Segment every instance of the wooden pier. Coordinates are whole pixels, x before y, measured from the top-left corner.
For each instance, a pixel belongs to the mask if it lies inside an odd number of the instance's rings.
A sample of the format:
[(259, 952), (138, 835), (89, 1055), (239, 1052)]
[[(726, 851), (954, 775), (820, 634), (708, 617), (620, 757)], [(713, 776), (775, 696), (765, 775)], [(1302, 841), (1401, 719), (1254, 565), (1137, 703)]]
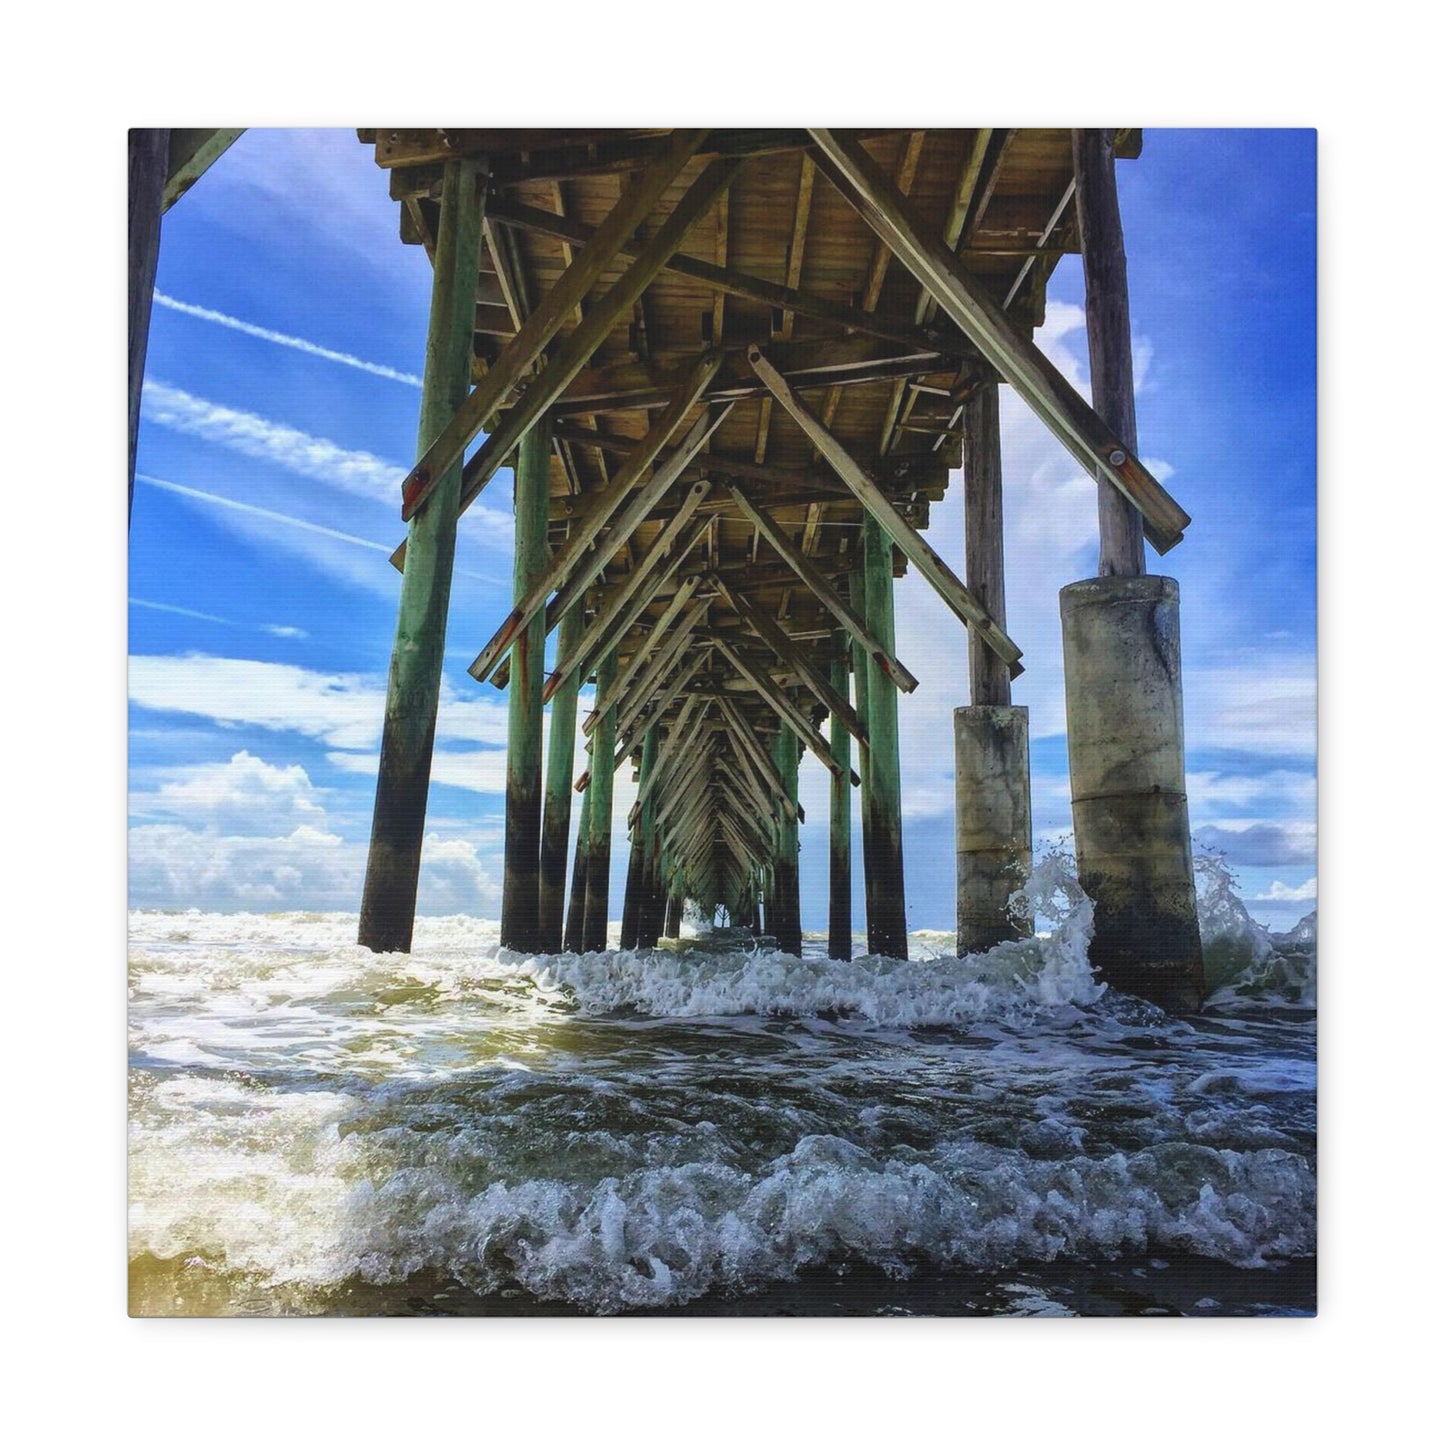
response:
[[(1114, 158), (1138, 156), (1142, 137), (1132, 130), (582, 130), (361, 129), (400, 209), (401, 240), (425, 247), (436, 272), (417, 459), (402, 488), (395, 565), (404, 572), (359, 941), (377, 950), (410, 946), (457, 519), (505, 467), (516, 470), (516, 553), (511, 611), (451, 644), (477, 647), (472, 677), (510, 692), (503, 944), (528, 951), (604, 947), (608, 914), (621, 911), (625, 947), (646, 947), (675, 932), (684, 901), (800, 948), (798, 766), (829, 772), (830, 954), (851, 952), (852, 819), (861, 818), (869, 951), (905, 958), (908, 928), (897, 695), (916, 689), (924, 660), (896, 655), (893, 581), (914, 566), (969, 633), (940, 671), (962, 707), (1014, 739), (1001, 753), (977, 717), (960, 726), (960, 869), (960, 947), (1019, 931), (1000, 909), (1029, 849), (1026, 715), (1009, 698), (1025, 660), (1005, 629), (998, 386), (1011, 385), (1101, 488), (1102, 579), (1138, 580), (1145, 539), (1159, 552), (1179, 543), (1189, 518), (1135, 455), (1122, 240), (1113, 190)], [(1034, 343), (1052, 270), (1085, 242), (1095, 406), (1077, 394)], [(966, 452), (966, 558), (941, 558), (923, 535)], [(625, 898), (608, 899), (614, 774), (636, 771)], [(578, 688), (593, 682), (585, 769), (570, 777)], [(570, 895), (563, 903), (571, 808), (580, 813)], [(997, 767), (1012, 805), (1001, 813), (987, 797)]]

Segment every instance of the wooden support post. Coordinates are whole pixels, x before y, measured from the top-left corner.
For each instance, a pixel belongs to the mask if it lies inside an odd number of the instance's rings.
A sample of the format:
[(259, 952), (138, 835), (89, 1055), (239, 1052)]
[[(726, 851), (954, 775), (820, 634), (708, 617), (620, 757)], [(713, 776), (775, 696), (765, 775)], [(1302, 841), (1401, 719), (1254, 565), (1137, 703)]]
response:
[[(545, 953), (554, 953), (562, 949), (568, 839), (570, 823), (578, 683), (575, 673), (553, 694), (545, 787), (543, 827), (539, 859), (538, 948)], [(582, 628), (582, 608), (574, 608), (563, 619), (559, 630), (558, 649), (573, 646)]]
[[(776, 831), (776, 849), (773, 861), (773, 907), (769, 931), (777, 939), (779, 948), (786, 953), (800, 955), (802, 946), (799, 877), (799, 845), (797, 822), (785, 820)], [(787, 786), (789, 799), (797, 803), (800, 750), (798, 738), (785, 727), (779, 731), (773, 749), (774, 761)]]
[[(606, 949), (609, 898), (613, 784), (613, 752), (615, 744), (615, 716), (609, 713), (597, 730), (594, 762), (588, 787), (590, 798), (588, 813), (588, 849), (586, 907), (583, 922), (583, 946), (588, 952)], [(615, 677), (617, 665), (615, 652), (609, 651), (597, 668), (596, 689), (604, 693)]]
[[(504, 850), (504, 873), (500, 934), (502, 947), (529, 952), (542, 951), (539, 923), (540, 888), (539, 873), (542, 818), (542, 689), (544, 674), (545, 620), (538, 612), (513, 642), (509, 689)], [(547, 566), (547, 514), (551, 450), (550, 419), (544, 414), (531, 428), (520, 445), (514, 483), (514, 598), (523, 596)]]
[[(830, 779), (829, 856), (829, 957), (844, 960), (852, 958), (851, 871), (851, 791), (847, 776), (850, 769), (850, 735), (841, 718), (836, 712), (831, 719), (830, 739), (831, 751), (841, 770)], [(831, 685), (835, 691), (846, 697), (848, 685), (848, 669), (846, 661), (839, 659), (832, 664)]]
[(563, 947), (566, 952), (578, 953), (584, 950), (584, 926), (590, 857), (590, 820), (593, 797), (592, 781), (590, 777), (583, 795), (575, 844), (570, 893), (568, 901)]
[(167, 178), (169, 133), (168, 129), (130, 129), (128, 139), (128, 363), (129, 409), (128, 524), (133, 501), (138, 429), (148, 335), (157, 266), (162, 214), (162, 197)]
[(638, 948), (641, 899), (645, 851), (640, 821), (631, 831), (620, 931), (619, 947), (624, 950), (632, 950)]
[[(985, 383), (977, 387), (963, 404), (966, 574), (968, 586), (1001, 628), (1006, 626), (1003, 554), (1001, 455), (998, 383)], [(968, 642), (970, 701), (975, 705), (1008, 705), (1011, 701), (1011, 677), (1005, 661), (972, 630)]]
[[(1077, 129), (1072, 132), (1076, 193), (1083, 265), (1092, 398), (1095, 410), (1131, 453), (1138, 450), (1135, 414), (1126, 255), (1116, 187), (1113, 129)], [(1141, 514), (1101, 477), (1098, 498), (1100, 537), (1099, 575), (1137, 576), (1145, 573), (1144, 535)]]
[[(638, 927), (638, 947), (655, 947), (663, 927), (666, 896), (662, 874), (662, 853), (661, 840), (655, 824), (655, 805), (650, 801), (641, 809), (640, 826), (643, 839), (643, 882)], [(649, 776), (658, 765), (660, 746), (659, 727), (654, 723), (644, 735), (641, 777)]]
[(1019, 335), (981, 284), (924, 224), (916, 208), (899, 191), (853, 135), (814, 128), (819, 167), (977, 347), (982, 355), (1020, 394), (1089, 474), (1101, 476), (1117, 489), (1142, 513), (1145, 534), (1158, 551), (1164, 552), (1181, 541), (1190, 517), (1142, 464), (1113, 429), (1077, 393), (1033, 342)]
[[(882, 674), (870, 657), (867, 690), (867, 728), (870, 740), (862, 800), (865, 823), (865, 869), (869, 875), (868, 952), (906, 960), (908, 955), (901, 816), (901, 784), (896, 690), (884, 685)], [(880, 523), (871, 514), (863, 520), (863, 570), (865, 613), (869, 626), (891, 652), (894, 636), (892, 543)]]
[[(390, 668), (372, 832), (360, 914), (359, 943), (376, 951), (410, 950), (440, 684), (462, 470), (459, 460), (440, 482), (431, 505), (409, 523), (407, 564), (403, 575), (396, 633)], [(476, 163), (458, 159), (445, 167), (419, 427), (419, 450), (424, 451), (465, 399), (471, 374), (471, 349), (479, 262), (482, 196)]]

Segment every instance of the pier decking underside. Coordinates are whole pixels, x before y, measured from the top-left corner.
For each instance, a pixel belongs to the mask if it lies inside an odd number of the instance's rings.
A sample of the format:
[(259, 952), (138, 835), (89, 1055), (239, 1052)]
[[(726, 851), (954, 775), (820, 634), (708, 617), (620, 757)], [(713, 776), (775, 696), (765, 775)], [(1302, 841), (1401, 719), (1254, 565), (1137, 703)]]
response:
[[(829, 707), (822, 683), (854, 668), (853, 638), (807, 571), (849, 600), (849, 582), (861, 580), (865, 505), (766, 380), (770, 369), (826, 428), (912, 529), (923, 531), (961, 461), (960, 419), (969, 394), (1000, 374), (844, 195), (807, 131), (715, 131), (707, 136), (568, 315), (485, 428), (495, 433), (593, 312), (610, 315), (618, 283), (679, 206), (708, 193), (672, 257), (618, 313), (552, 402), (548, 545), (554, 560), (603, 503), (611, 510), (590, 557), (606, 561), (581, 595), (584, 681), (609, 652), (625, 685), (615, 699), (616, 755), (591, 767), (640, 762), (648, 728), (662, 743), (651, 804), (694, 899), (735, 908), (791, 804), (768, 766), (780, 729), (815, 732)], [(476, 157), (487, 176), (474, 340), (474, 379), (480, 384), (677, 131), (362, 131), (402, 208), (402, 239), (435, 248), (443, 169), (448, 159)], [(1045, 285), (1060, 256), (1078, 250), (1069, 130), (958, 130), (851, 132), (1022, 338), (1043, 322)], [(508, 681), (506, 618), (452, 617), (449, 643), (479, 648), (477, 675), (498, 686)], [(618, 500), (615, 483), (663, 417), (677, 424)], [(684, 462), (640, 521), (626, 514), (669, 458)], [(1137, 132), (1119, 132), (1118, 154), (1136, 154)], [(892, 574), (902, 575), (908, 559), (895, 547)]]

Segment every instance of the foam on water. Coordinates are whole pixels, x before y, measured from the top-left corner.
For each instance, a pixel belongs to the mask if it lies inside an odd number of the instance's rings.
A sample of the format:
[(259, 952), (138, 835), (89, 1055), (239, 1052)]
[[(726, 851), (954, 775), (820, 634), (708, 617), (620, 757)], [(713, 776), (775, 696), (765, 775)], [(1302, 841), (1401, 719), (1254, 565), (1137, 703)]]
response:
[[(752, 1290), (818, 1266), (1007, 1271), (1027, 1262), (1173, 1250), (1252, 1269), (1314, 1251), (1312, 1025), (1262, 1011), (1254, 998), (1277, 995), (1284, 959), (1312, 958), (1311, 939), (1246, 933), (1224, 897), (1209, 894), (1205, 937), (1233, 950), (1208, 1015), (1187, 1023), (1101, 988), (1086, 964), (1092, 912), (1060, 858), (1044, 863), (1022, 898), (1046, 935), (959, 959), (915, 936), (913, 963), (862, 956), (845, 963), (736, 946), (530, 958), (498, 949), (496, 925), (467, 918), (420, 919), (413, 954), (375, 955), (354, 945), (355, 915), (132, 915), (131, 1255), (141, 1261), (173, 1261), (179, 1277), (217, 1281), (222, 1305), (245, 1285), (317, 1310), (356, 1281), (401, 1288), (409, 1278), (443, 1275), (485, 1296), (518, 1289), (599, 1312), (681, 1303), (715, 1290)], [(1052, 1312), (1059, 1302), (1026, 1292), (1029, 1312)]]

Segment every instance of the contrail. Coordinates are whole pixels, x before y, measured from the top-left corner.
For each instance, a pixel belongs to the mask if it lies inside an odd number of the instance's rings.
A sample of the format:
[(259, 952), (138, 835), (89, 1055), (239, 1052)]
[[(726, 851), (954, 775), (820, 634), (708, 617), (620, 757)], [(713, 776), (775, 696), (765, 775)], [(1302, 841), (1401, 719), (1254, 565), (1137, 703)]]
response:
[(280, 345), (418, 388), (422, 386), (422, 379), (418, 376), (318, 345), (310, 341), (258, 326), (227, 314), (181, 301), (155, 289), (153, 298), (157, 304), (180, 313), (204, 320)]

